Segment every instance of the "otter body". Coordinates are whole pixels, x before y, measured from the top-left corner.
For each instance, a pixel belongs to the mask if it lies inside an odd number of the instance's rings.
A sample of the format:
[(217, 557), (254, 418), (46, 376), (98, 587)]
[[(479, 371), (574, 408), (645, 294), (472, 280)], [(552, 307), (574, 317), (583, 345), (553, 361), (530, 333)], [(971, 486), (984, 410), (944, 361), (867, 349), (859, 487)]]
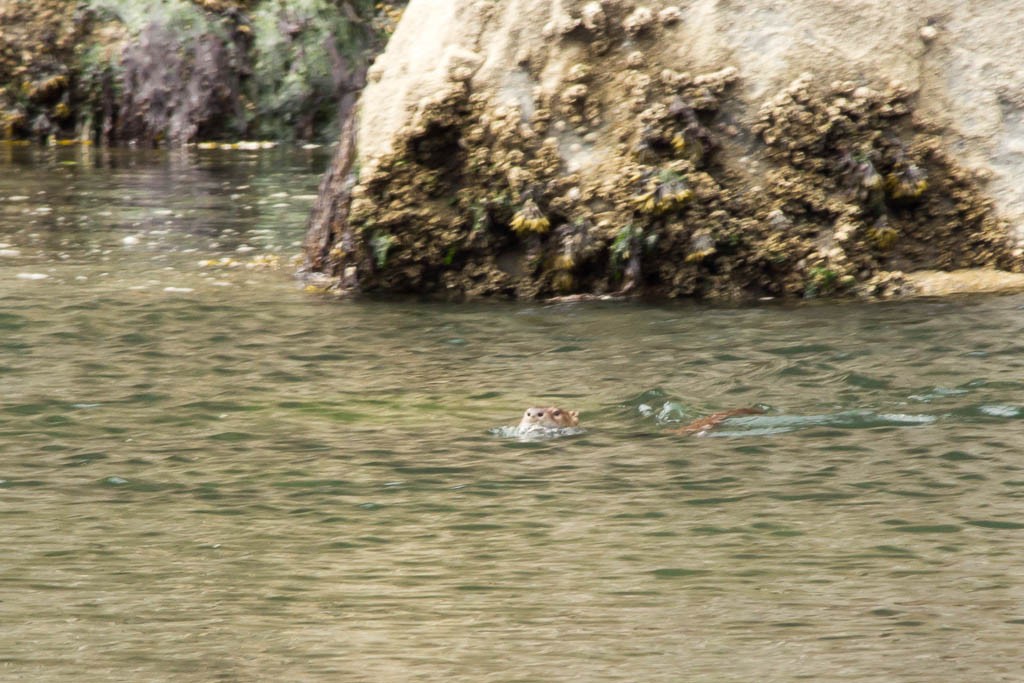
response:
[(764, 414), (765, 410), (758, 408), (744, 408), (733, 410), (714, 413), (706, 417), (698, 419), (686, 425), (669, 431), (669, 433), (683, 435), (687, 435), (704, 433), (732, 416), (757, 415)]
[[(549, 407), (531, 407), (526, 410), (516, 430), (516, 434), (523, 435), (531, 432), (542, 433), (546, 430), (553, 430), (579, 427), (579, 411), (569, 411), (553, 406)], [(755, 407), (718, 412), (704, 417), (667, 432), (671, 434), (686, 435), (703, 434), (729, 418), (738, 416), (757, 415), (764, 414), (765, 410)]]
[(553, 406), (551, 407), (531, 407), (526, 410), (517, 430), (521, 432), (536, 428), (556, 429), (578, 427), (579, 423), (579, 411), (567, 411)]

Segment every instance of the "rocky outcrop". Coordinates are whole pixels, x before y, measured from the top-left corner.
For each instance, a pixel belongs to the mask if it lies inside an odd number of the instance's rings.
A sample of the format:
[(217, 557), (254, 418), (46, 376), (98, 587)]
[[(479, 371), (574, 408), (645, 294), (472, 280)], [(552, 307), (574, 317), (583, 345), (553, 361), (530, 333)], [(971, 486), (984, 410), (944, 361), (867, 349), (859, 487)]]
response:
[(900, 271), (988, 266), (1019, 270), (1024, 185), (1013, 181), (1024, 173), (1024, 39), (1018, 31), (1024, 8), (966, 5), (952, 0), (829, 2), (815, 0), (724, 2), (717, 0), (631, 2), (617, 0), (412, 0), (387, 50), (372, 68), (359, 112), (353, 169), (346, 210), (311, 228), (321, 236), (306, 268), (330, 275), (339, 290), (433, 292), (449, 297), (494, 295), (531, 298), (590, 293), (635, 293), (734, 299), (755, 296), (807, 296), (849, 292), (878, 295), (902, 290)]
[(67, 95), (73, 71), (68, 65), (74, 60), (76, 48), (89, 29), (81, 15), (71, 3), (46, 0), (36, 3), (1, 0), (0, 5), (0, 137), (9, 138), (18, 134), (47, 135), (55, 125), (66, 124), (72, 114)]
[(368, 54), (380, 50), (398, 12), (390, 1), (375, 4), (366, 0), (298, 0), (286, 4), (273, 0), (63, 0), (0, 0), (0, 137), (57, 141), (70, 138), (116, 143), (182, 144), (203, 140), (249, 137), (308, 140), (337, 135), (337, 123), (346, 115), (364, 82)]

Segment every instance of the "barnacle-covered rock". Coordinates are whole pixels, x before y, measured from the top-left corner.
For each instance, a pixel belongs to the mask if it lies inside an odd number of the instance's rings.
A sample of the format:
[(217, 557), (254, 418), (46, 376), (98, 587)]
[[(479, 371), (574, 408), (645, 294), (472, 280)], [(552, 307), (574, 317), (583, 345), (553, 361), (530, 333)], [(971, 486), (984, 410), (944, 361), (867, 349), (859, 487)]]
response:
[[(433, 5), (413, 0), (380, 67), (398, 81), (373, 83), (364, 99), (360, 151), (361, 172), (351, 196), (350, 244), (326, 260), (329, 273), (355, 273), (362, 289), (434, 292), (447, 297), (495, 295), (528, 298), (580, 293), (641, 293), (652, 296), (725, 298), (830, 296), (908, 291), (877, 274), (990, 265), (1021, 269), (1021, 256), (983, 187), (999, 179), (966, 170), (961, 154), (951, 154), (942, 122), (914, 107), (923, 99), (919, 83), (905, 70), (868, 80), (856, 74), (879, 73), (876, 57), (893, 54), (886, 43), (861, 44), (887, 22), (875, 10), (794, 0), (786, 9), (808, 26), (834, 14), (826, 34), (849, 49), (818, 49), (804, 54), (801, 40), (792, 41), (784, 60), (757, 60), (757, 50), (775, 51), (776, 38), (747, 44), (744, 31), (764, 36), (756, 21), (740, 25), (724, 20), (731, 15), (752, 16), (768, 1), (679, 5), (657, 0), (640, 5), (613, 0), (495, 3), (461, 0)], [(454, 67), (442, 57), (450, 47), (427, 45), (404, 26), (434, 26), (447, 41), (478, 56)], [(788, 80), (776, 68), (782, 62), (808, 71)], [(858, 54), (871, 54), (871, 63), (848, 63)]]
[(636, 36), (649, 30), (655, 25), (655, 14), (649, 7), (641, 6), (633, 10), (623, 21), (623, 28), (628, 35), (632, 36)]

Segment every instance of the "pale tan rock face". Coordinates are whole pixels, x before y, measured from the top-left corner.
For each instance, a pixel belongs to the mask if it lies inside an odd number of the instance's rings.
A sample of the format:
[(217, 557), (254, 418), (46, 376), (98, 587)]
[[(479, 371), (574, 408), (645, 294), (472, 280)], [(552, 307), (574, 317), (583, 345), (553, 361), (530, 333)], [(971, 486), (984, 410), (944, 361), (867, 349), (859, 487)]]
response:
[[(412, 0), (387, 50), (374, 65), (362, 100), (355, 144), (342, 147), (358, 180), (314, 232), (311, 267), (336, 277), (344, 290), (432, 293), (453, 298), (495, 296), (528, 299), (582, 295), (628, 295), (730, 299), (843, 295), (890, 296), (913, 291), (907, 272), (987, 267), (1024, 271), (1024, 66), (1024, 41), (1016, 31), (1024, 9), (967, 6), (948, 0), (679, 0)], [(348, 180), (339, 160), (335, 180)]]
[(1024, 273), (1011, 273), (989, 269), (972, 269), (948, 272), (936, 271), (919, 271), (909, 274), (908, 280), (914, 294), (922, 296), (947, 296), (953, 294), (976, 293), (1007, 293), (1024, 291)]
[[(408, 125), (423, 102), (441, 94), (450, 82), (469, 79), (472, 91), (521, 107), (527, 117), (538, 100), (572, 86), (571, 70), (577, 65), (589, 65), (593, 99), (609, 104), (615, 94), (600, 92), (610, 69), (626, 69), (630, 53), (648, 64), (685, 73), (699, 73), (733, 65), (739, 76), (733, 114), (741, 130), (753, 121), (763, 100), (808, 70), (823, 84), (845, 79), (877, 90), (897, 80), (916, 93), (916, 111), (940, 124), (942, 137), (959, 160), (990, 175), (989, 190), (1001, 214), (1024, 235), (1024, 101), (1024, 3), (945, 0), (713, 0), (629, 2), (609, 0), (412, 0), (385, 53), (376, 62), (362, 104), (358, 145), (364, 164), (392, 149), (401, 127)], [(559, 149), (580, 172), (597, 171), (617, 141), (602, 138), (585, 143), (568, 134)], [(624, 106), (608, 105), (602, 112), (603, 130), (634, 114)], [(603, 40), (610, 58), (595, 66), (587, 56)]]

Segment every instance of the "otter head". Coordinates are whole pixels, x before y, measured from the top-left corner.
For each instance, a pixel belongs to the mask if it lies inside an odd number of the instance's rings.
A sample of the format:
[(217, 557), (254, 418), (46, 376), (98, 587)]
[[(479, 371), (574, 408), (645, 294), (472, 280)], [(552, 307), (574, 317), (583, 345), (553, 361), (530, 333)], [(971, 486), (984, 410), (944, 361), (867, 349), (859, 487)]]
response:
[(577, 427), (579, 424), (579, 411), (568, 411), (555, 407), (547, 407), (546, 412), (547, 418), (559, 427)]
[(531, 407), (526, 409), (519, 425), (520, 429), (526, 429), (535, 426), (545, 426), (547, 408)]
[(577, 427), (579, 423), (579, 411), (567, 411), (553, 406), (544, 408), (538, 407), (527, 408), (519, 425), (519, 429), (528, 429), (536, 426), (548, 428), (556, 428)]

